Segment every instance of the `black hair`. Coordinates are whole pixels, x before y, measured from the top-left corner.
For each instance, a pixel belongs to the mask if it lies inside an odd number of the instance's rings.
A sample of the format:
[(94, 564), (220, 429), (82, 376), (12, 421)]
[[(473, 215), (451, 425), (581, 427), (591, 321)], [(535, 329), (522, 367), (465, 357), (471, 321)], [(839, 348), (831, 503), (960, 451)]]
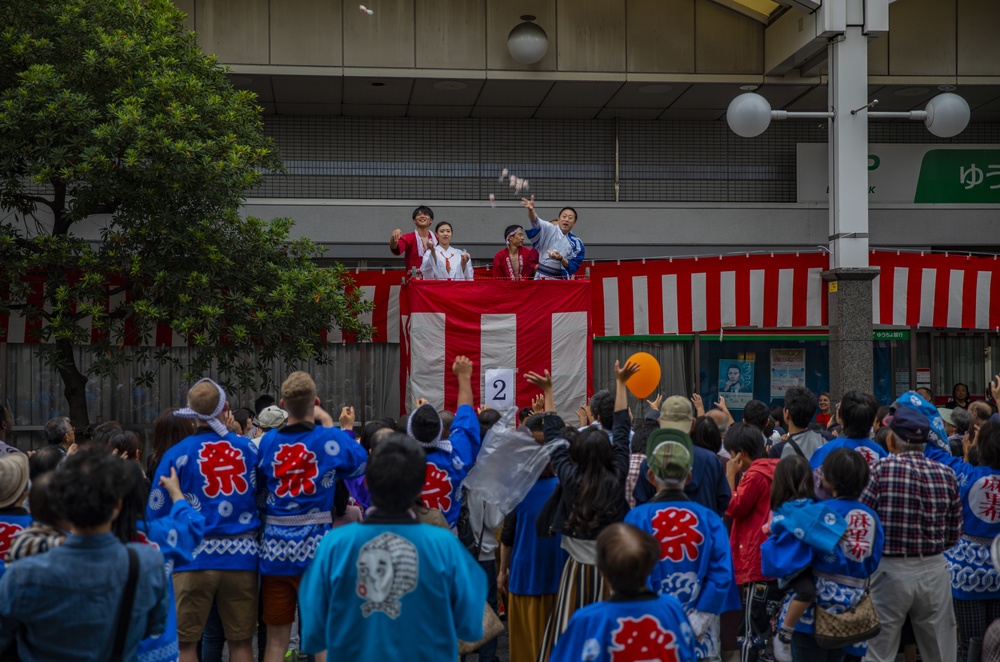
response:
[(597, 568), (611, 586), (614, 592), (625, 595), (638, 593), (647, 587), (647, 579), (661, 556), (661, 545), (652, 535), (632, 525), (623, 523), (615, 523), (606, 527), (596, 539)]
[(455, 414), (449, 410), (442, 410), (438, 412), (441, 422), (441, 439), (448, 439), (450, 435), (450, 428), (455, 418)]
[(566, 532), (587, 535), (592, 534), (612, 522), (619, 521), (624, 514), (621, 507), (624, 497), (622, 486), (615, 472), (613, 460), (613, 449), (606, 431), (595, 428), (586, 428), (578, 433), (576, 440), (570, 445), (569, 456), (576, 467), (579, 486), (576, 499), (569, 506), (569, 512), (565, 520)]
[(890, 427), (883, 425), (879, 429), (874, 436), (873, 441), (888, 453), (887, 441), (888, 437), (891, 432)]
[(254, 411), (257, 416), (266, 408), (275, 404), (276, 400), (272, 395), (266, 394), (261, 394), (254, 402)]
[(428, 404), (424, 404), (413, 413), (410, 420), (410, 427), (413, 436), (418, 442), (425, 443), (433, 442), (438, 436), (441, 430), (441, 421), (439, 415), (434, 407)]
[(518, 425), (523, 425), (526, 420), (534, 414), (533, 410), (529, 407), (524, 407), (519, 410), (517, 415), (517, 419)]
[(506, 227), (504, 231), (503, 238), (505, 242), (506, 242), (509, 235), (517, 230), (523, 230), (523, 227), (520, 225), (514, 224), (516, 225), (511, 225)]
[(770, 495), (770, 507), (772, 511), (789, 501), (800, 499), (815, 499), (813, 476), (809, 461), (799, 454), (783, 457), (777, 464), (773, 478)]
[(539, 413), (537, 414), (533, 414), (526, 419), (525, 418), (524, 425), (532, 432), (542, 432), (544, 425), (544, 414)]
[(248, 408), (239, 408), (233, 412), (234, 420), (240, 425), (241, 429), (245, 431), (248, 430), (248, 426), (252, 421), (256, 414)]
[(371, 440), (375, 433), (382, 429), (390, 429), (395, 430), (395, 424), (390, 425), (385, 420), (370, 421), (363, 426), (360, 431), (358, 437), (358, 441), (365, 450), (370, 452), (372, 447)]
[(342, 517), (346, 514), (350, 499), (350, 493), (344, 481), (339, 479), (335, 482), (334, 505), (334, 517)]
[(783, 413), (785, 409), (780, 405), (776, 405), (772, 404), (769, 410), (770, 417), (775, 425), (778, 426), (787, 431), (787, 428)]
[(488, 431), (492, 428), (494, 424), (501, 420), (502, 416), (499, 411), (492, 409), (485, 409), (478, 414), (478, 418), (480, 431), (480, 440), (484, 440)]
[(870, 472), (867, 462), (861, 454), (854, 450), (842, 447), (834, 450), (824, 459), (822, 466), (823, 477), (834, 489), (837, 497), (853, 500), (858, 499), (868, 484)]
[(29, 474), (32, 481), (57, 468), (64, 456), (60, 449), (55, 445), (50, 445), (38, 450), (29, 457)]
[(51, 489), (52, 474), (47, 473), (32, 478), (31, 487), (29, 493), (29, 500), (32, 519), (54, 527), (59, 516), (52, 498)]
[(886, 417), (890, 415), (892, 411), (889, 406), (880, 406), (877, 411), (875, 421), (873, 421), (873, 427), (876, 422), (881, 428), (883, 422)]
[(106, 447), (112, 436), (124, 430), (122, 426), (118, 421), (113, 420), (100, 423), (94, 427), (89, 443)]
[(413, 213), (411, 218), (415, 220), (418, 214), (422, 213), (428, 215), (432, 221), (434, 218), (434, 214), (431, 208), (424, 205), (420, 205), (414, 209)]
[(139, 531), (138, 522), (145, 519), (146, 502), (149, 492), (149, 485), (141, 468), (137, 463), (125, 460), (120, 460), (124, 477), (121, 512), (112, 525), (112, 532), (124, 543), (135, 542), (139, 540)]
[(968, 402), (970, 394), (969, 390), (968, 385), (964, 383), (958, 382), (953, 385), (952, 394), (953, 401), (956, 397), (955, 393), (958, 387), (961, 386), (965, 387), (966, 391), (966, 402)]
[(448, 226), (453, 232), (453, 227), (451, 223), (447, 221), (442, 221), (438, 223), (437, 223), (435, 227), (434, 228), (434, 232), (437, 233), (440, 229), (440, 228), (444, 226)]
[(1000, 424), (993, 422), (988, 422), (980, 428), (976, 437), (976, 444), (975, 448), (978, 449), (980, 464), (995, 469), (1000, 469)]
[(691, 437), (693, 445), (707, 449), (714, 453), (718, 453), (722, 447), (722, 436), (716, 422), (711, 418), (707, 416), (701, 416), (696, 419), (691, 432)]
[(600, 422), (604, 429), (609, 431), (613, 428), (614, 398), (610, 392), (606, 389), (602, 389), (595, 393), (590, 400), (590, 407), (592, 415)]
[(132, 460), (140, 458), (143, 450), (143, 445), (138, 436), (135, 432), (128, 430), (119, 430), (110, 434), (107, 439), (106, 446), (109, 451), (117, 451), (119, 457)]
[(843, 435), (848, 438), (867, 438), (879, 408), (878, 403), (872, 395), (858, 390), (853, 390), (844, 394), (840, 401), (838, 408), (839, 415), (842, 423)]
[(784, 398), (784, 409), (788, 411), (790, 420), (798, 429), (806, 429), (813, 417), (818, 406), (818, 402), (816, 397), (810, 390), (800, 386), (796, 386), (786, 390)]
[(373, 506), (391, 513), (401, 513), (407, 510), (419, 497), (423, 487), (426, 470), (426, 456), (424, 451), (414, 439), (399, 433), (391, 433), (373, 449), (366, 471), (366, 483), (370, 492)]
[(659, 427), (657, 422), (644, 419), (639, 419), (633, 427), (633, 433), (630, 445), (630, 454), (645, 454), (646, 443), (650, 434)]
[(568, 210), (573, 212), (574, 216), (574, 220), (576, 221), (580, 220), (577, 212), (575, 208), (568, 206), (561, 208), (558, 215), (556, 217), (561, 216), (562, 212)]
[(749, 459), (754, 460), (764, 457), (765, 453), (765, 445), (760, 429), (750, 424), (741, 422), (732, 424), (726, 433), (723, 442), (725, 449), (732, 455), (742, 452), (746, 454)]
[(111, 520), (118, 502), (122, 497), (126, 478), (125, 467), (130, 464), (112, 456), (103, 448), (91, 446), (67, 457), (53, 473), (50, 494), (56, 506), (56, 512), (79, 528), (91, 528), (105, 524)]
[(759, 400), (751, 400), (744, 405), (742, 421), (755, 426), (762, 431), (767, 427), (770, 421), (770, 414), (767, 405)]

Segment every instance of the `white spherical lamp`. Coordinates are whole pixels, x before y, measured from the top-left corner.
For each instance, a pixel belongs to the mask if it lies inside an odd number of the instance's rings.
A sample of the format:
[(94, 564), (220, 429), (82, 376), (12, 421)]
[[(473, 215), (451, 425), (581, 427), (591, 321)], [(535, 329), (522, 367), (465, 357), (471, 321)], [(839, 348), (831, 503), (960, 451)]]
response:
[(548, 45), (547, 34), (541, 27), (534, 23), (535, 17), (530, 15), (525, 15), (520, 17), (523, 22), (514, 27), (508, 37), (507, 45), (510, 55), (518, 62), (522, 64), (533, 64), (539, 62), (546, 54)]
[(958, 135), (966, 128), (970, 120), (971, 113), (969, 105), (963, 97), (952, 93), (943, 93), (932, 98), (927, 104), (925, 108), (927, 115), (924, 121), (926, 127), (933, 135), (944, 138), (948, 138)]
[(731, 102), (728, 107), (726, 116), (728, 124), (732, 131), (738, 135), (746, 138), (758, 136), (768, 128), (771, 120), (771, 108), (769, 102), (759, 94), (749, 92), (737, 96)]

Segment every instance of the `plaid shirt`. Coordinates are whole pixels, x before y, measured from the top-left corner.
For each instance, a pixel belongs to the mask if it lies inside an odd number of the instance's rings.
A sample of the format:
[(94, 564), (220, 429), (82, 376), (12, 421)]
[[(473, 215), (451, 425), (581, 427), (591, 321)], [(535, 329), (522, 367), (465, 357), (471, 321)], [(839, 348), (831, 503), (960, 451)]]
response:
[(642, 463), (646, 460), (646, 455), (641, 453), (630, 454), (630, 461), (629, 470), (625, 485), (625, 496), (630, 508), (635, 508), (636, 504), (633, 492), (638, 479)]
[(885, 531), (885, 544), (883, 554), (887, 556), (927, 556), (941, 553), (956, 544), (962, 532), (962, 508), (956, 476), (951, 468), (926, 458), (922, 452), (908, 452), (881, 459), (872, 472), (870, 481), (860, 500), (878, 513)]

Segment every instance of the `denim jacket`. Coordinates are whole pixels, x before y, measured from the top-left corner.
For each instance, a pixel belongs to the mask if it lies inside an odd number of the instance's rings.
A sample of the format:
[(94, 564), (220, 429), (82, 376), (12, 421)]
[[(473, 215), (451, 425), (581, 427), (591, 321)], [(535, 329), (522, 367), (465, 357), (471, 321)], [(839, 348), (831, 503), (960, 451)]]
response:
[[(108, 660), (111, 656), (118, 611), (128, 572), (127, 550), (112, 533), (89, 536), (71, 534), (61, 546), (39, 555), (22, 559), (10, 564), (0, 582), (0, 649), (4, 648), (17, 636), (19, 658), (26, 662), (46, 660)], [(163, 632), (167, 611), (168, 596), (163, 556), (150, 545), (132, 544), (139, 557), (139, 571), (128, 634), (126, 638), (124, 660), (135, 660), (140, 639)]]

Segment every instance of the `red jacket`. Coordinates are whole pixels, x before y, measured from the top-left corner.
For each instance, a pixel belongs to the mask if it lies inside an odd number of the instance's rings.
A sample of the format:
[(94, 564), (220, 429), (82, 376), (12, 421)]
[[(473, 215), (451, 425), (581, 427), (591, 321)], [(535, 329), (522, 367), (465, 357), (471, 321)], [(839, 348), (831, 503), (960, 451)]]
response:
[(776, 466), (780, 460), (763, 458), (753, 461), (732, 496), (726, 513), (733, 521), (730, 541), (737, 585), (761, 580), (772, 579), (764, 576), (761, 569), (761, 557), (760, 546), (767, 540), (767, 536), (763, 531), (763, 526), (769, 522), (771, 513), (769, 504), (770, 492)]

